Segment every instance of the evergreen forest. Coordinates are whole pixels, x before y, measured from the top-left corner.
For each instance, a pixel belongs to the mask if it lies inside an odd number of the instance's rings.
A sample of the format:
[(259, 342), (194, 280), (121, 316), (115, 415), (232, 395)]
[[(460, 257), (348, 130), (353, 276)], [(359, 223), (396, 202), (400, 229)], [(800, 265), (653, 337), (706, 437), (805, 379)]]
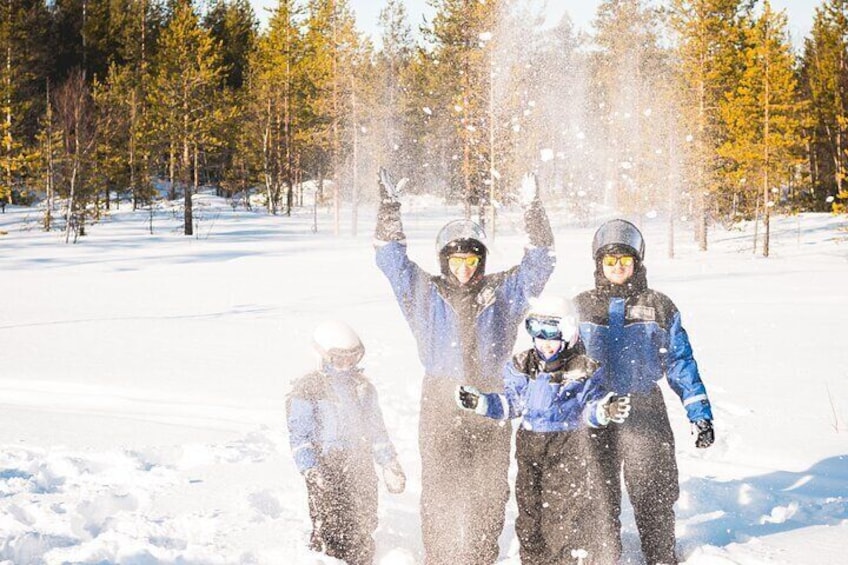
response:
[(247, 0), (0, 0), (0, 202), (39, 206), (43, 230), (64, 230), (75, 239), (118, 203), (144, 209), (162, 198), (182, 202), (185, 235), (193, 234), (192, 196), (205, 186), (241, 205), (265, 207), (268, 214), (287, 216), (299, 207), (373, 204), (379, 166), (408, 179), (407, 192), (440, 196), (493, 229), (499, 207), (509, 204), (523, 173), (536, 172), (544, 198), (587, 220), (599, 206), (635, 217), (653, 214), (689, 222), (701, 249), (707, 249), (709, 226), (755, 220), (763, 226), (762, 254), (768, 256), (769, 216), (813, 211), (845, 213), (848, 200), (848, 0), (823, 0), (815, 10), (809, 36), (792, 43), (786, 17), (766, 0), (601, 0), (590, 33), (577, 30), (568, 18), (548, 27), (539, 0), (427, 0), (436, 13), (429, 21), (412, 22), (401, 0), (383, 0), (376, 39), (361, 32), (347, 0), (279, 0), (263, 25)]

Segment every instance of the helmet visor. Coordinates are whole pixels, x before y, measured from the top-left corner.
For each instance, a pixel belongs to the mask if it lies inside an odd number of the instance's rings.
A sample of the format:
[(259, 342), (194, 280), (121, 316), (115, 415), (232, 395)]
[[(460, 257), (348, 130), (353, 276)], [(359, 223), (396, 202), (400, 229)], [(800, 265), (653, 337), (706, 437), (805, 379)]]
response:
[(486, 245), (486, 234), (480, 226), (472, 221), (462, 219), (450, 222), (443, 227), (437, 236), (436, 243), (436, 251), (440, 253), (446, 246), (452, 242), (460, 240), (477, 240), (484, 248)]

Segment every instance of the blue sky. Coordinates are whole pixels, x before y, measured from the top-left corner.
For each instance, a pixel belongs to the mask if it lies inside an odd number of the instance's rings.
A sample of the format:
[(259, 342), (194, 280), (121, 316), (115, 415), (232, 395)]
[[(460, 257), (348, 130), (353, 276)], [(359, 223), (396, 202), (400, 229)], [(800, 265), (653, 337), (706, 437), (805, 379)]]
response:
[[(800, 46), (811, 27), (815, 7), (821, 5), (823, 0), (771, 0), (774, 9), (786, 9), (789, 17), (789, 29), (792, 39), (796, 46)], [(590, 28), (599, 0), (548, 0), (547, 10), (549, 22), (556, 22), (567, 11), (577, 27)], [(377, 25), (379, 12), (386, 2), (379, 0), (349, 0), (349, 4), (355, 12), (359, 29), (373, 36), (380, 34)], [(423, 15), (432, 16), (433, 10), (427, 5), (426, 0), (407, 0), (405, 3), (411, 23), (414, 29), (421, 23)], [(274, 8), (277, 4), (277, 0), (250, 0), (262, 22), (268, 17), (262, 7)]]

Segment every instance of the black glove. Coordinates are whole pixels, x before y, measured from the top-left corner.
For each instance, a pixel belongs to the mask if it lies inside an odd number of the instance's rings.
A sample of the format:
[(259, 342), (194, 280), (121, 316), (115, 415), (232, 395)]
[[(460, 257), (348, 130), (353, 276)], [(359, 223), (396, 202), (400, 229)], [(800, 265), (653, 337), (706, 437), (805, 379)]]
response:
[(553, 247), (554, 239), (549, 220), (539, 197), (537, 180), (535, 174), (529, 173), (524, 175), (518, 195), (518, 201), (524, 210), (524, 218), (525, 230), (528, 236), (530, 245), (534, 247)]
[(398, 197), (407, 180), (406, 178), (402, 179), (396, 185), (387, 171), (381, 167), (379, 171), (378, 183), (379, 189), (379, 206), (377, 216), (377, 222), (375, 230), (375, 239), (384, 242), (405, 240), (400, 214), (400, 204)]
[(697, 420), (694, 424), (697, 429), (697, 436), (695, 444), (696, 448), (707, 448), (713, 444), (715, 438), (713, 426), (710, 420)]
[(455, 401), (458, 406), (465, 410), (473, 411), (481, 415), (487, 415), (488, 403), (486, 396), (480, 390), (473, 386), (467, 385), (462, 385), (455, 388)]
[(618, 396), (610, 395), (607, 402), (603, 405), (606, 418), (610, 421), (616, 423), (623, 423), (628, 417), (631, 411), (631, 403), (629, 395)]
[(477, 407), (480, 397), (479, 391), (475, 387), (465, 386), (461, 386), (457, 388), (456, 397), (457, 402), (462, 409), (475, 410)]

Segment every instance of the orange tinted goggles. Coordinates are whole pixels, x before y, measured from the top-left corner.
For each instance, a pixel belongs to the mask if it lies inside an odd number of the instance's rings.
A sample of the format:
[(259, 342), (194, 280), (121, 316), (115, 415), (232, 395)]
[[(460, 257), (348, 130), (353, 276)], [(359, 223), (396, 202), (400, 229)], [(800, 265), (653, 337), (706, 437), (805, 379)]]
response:
[(622, 267), (628, 267), (633, 265), (635, 260), (634, 256), (628, 255), (621, 255), (621, 256), (605, 254), (602, 259), (602, 263), (604, 266), (611, 267), (616, 265), (616, 263), (620, 263)]
[(474, 268), (478, 266), (480, 259), (480, 257), (476, 255), (470, 255), (468, 256), (451, 256), (448, 258), (449, 266), (454, 269), (459, 268), (463, 265), (469, 268)]

